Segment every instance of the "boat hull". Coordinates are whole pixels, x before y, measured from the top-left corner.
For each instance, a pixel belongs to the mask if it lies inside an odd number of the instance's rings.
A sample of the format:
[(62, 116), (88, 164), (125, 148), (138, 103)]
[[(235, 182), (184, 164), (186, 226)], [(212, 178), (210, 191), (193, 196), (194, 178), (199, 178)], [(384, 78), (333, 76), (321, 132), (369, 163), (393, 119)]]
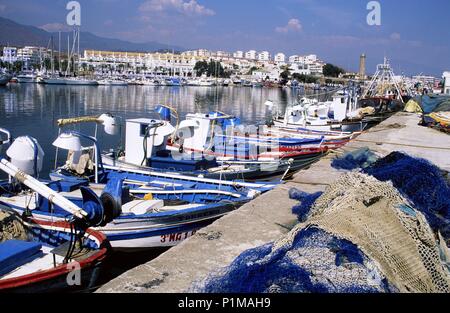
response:
[[(197, 210), (193, 209), (183, 212), (170, 214), (161, 217), (148, 215), (149, 216), (138, 216), (130, 215), (119, 218), (104, 227), (93, 229), (96, 231), (103, 233), (109, 241), (111, 247), (115, 250), (123, 251), (141, 249), (162, 248), (172, 247), (177, 245), (192, 236), (199, 230), (232, 211), (246, 202), (238, 202), (212, 206)], [(35, 210), (33, 213), (33, 218), (39, 221), (46, 223), (53, 221), (63, 222), (65, 219), (65, 215), (52, 214)], [(5, 208), (14, 210), (19, 214), (25, 213), (25, 208), (18, 206), (4, 203), (0, 200), (0, 208)]]
[[(161, 170), (149, 167), (135, 165), (116, 159), (110, 154), (104, 154), (102, 157), (103, 164), (114, 167), (118, 170), (132, 170), (155, 171), (173, 172), (174, 173), (195, 177), (202, 177), (210, 179), (218, 179), (231, 181), (243, 179), (246, 180), (254, 180), (268, 178), (274, 174), (271, 170), (267, 169), (261, 169), (260, 166), (252, 166), (237, 170), (232, 170), (227, 165), (223, 166), (224, 170), (211, 171), (209, 170), (187, 171), (181, 171)], [(287, 166), (282, 166), (275, 174), (278, 174), (287, 170)]]
[[(98, 232), (91, 230), (87, 230), (87, 236), (94, 239), (98, 244), (98, 249), (85, 257), (78, 259), (76, 263), (72, 262), (59, 265), (50, 269), (37, 271), (27, 275), (23, 275), (12, 278), (0, 278), (0, 293), (52, 293), (66, 291), (73, 291), (88, 290), (95, 287), (101, 271), (101, 266), (106, 257), (110, 247), (106, 240), (105, 236)], [(38, 241), (50, 240), (55, 232), (64, 233), (70, 236), (70, 225), (64, 221), (57, 222), (33, 219), (25, 219), (28, 228), (37, 233), (41, 234)], [(79, 270), (79, 284), (71, 285), (68, 284), (68, 277), (72, 274), (75, 269)]]
[(369, 123), (364, 121), (352, 122), (348, 122), (333, 124), (328, 123), (324, 125), (296, 124), (285, 123), (281, 120), (274, 120), (274, 124), (276, 127), (280, 127), (289, 129), (293, 129), (302, 128), (315, 131), (330, 132), (330, 131), (337, 132), (357, 133), (366, 130)]

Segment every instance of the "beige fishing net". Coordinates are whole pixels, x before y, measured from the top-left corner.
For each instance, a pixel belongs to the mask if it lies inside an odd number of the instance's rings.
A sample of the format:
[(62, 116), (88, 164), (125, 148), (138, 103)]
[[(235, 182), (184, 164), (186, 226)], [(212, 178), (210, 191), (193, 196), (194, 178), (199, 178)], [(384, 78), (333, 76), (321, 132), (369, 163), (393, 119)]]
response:
[(27, 233), (23, 224), (20, 218), (16, 213), (9, 211), (0, 209), (0, 243), (5, 241), (14, 239), (19, 240), (27, 240), (28, 238)]
[(275, 244), (275, 249), (291, 243), (299, 232), (309, 226), (314, 225), (340, 238), (349, 240), (358, 246), (368, 257), (372, 259), (391, 284), (395, 286), (401, 292), (411, 292), (415, 293), (430, 292), (450, 292), (450, 279), (448, 270), (441, 261), (442, 255), (448, 255), (448, 248), (439, 241), (440, 236), (434, 234), (423, 215), (411, 207), (408, 203), (390, 183), (381, 182), (371, 176), (355, 172), (342, 175), (340, 179), (330, 186), (326, 191), (314, 204), (307, 222), (299, 225), (286, 237)]

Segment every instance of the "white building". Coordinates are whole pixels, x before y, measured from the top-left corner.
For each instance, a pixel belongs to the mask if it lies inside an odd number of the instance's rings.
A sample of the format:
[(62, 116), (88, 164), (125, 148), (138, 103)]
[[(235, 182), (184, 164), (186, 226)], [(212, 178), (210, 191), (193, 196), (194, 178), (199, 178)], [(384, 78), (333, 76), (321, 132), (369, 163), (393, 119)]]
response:
[(233, 53), (233, 57), (236, 58), (244, 58), (244, 52), (242, 51), (237, 51)]
[(140, 68), (141, 70), (146, 72), (166, 74), (181, 76), (191, 76), (195, 73), (194, 69), (196, 62), (204, 59), (203, 57), (197, 56), (193, 56), (189, 53), (185, 54), (159, 53), (145, 53), (123, 52), (86, 50), (84, 53), (84, 57), (81, 61), (82, 63), (99, 68), (107, 68), (116, 69), (123, 65), (128, 66), (134, 69)]
[(258, 60), (263, 62), (267, 62), (270, 61), (271, 56), (269, 52), (267, 51), (263, 51), (258, 54)]
[(424, 85), (426, 86), (430, 86), (434, 87), (434, 86), (436, 82), (436, 78), (433, 76), (418, 75), (412, 77), (413, 81), (420, 82)]
[(251, 50), (245, 53), (245, 58), (251, 60), (256, 60), (257, 58), (257, 52), (255, 50)]
[(292, 63), (290, 66), (291, 75), (292, 74), (309, 75), (313, 74), (311, 72), (311, 71), (307, 65), (296, 63)]
[(322, 62), (316, 62), (314, 63), (306, 64), (312, 75), (323, 75), (323, 71), (324, 65)]
[(207, 58), (211, 56), (212, 54), (212, 52), (208, 50), (204, 49), (197, 49), (199, 50), (186, 51), (182, 53), (182, 55), (194, 57), (200, 57)]
[(286, 58), (285, 54), (281, 53), (277, 53), (274, 57), (274, 61), (277, 63), (285, 63), (286, 59)]
[(231, 54), (227, 52), (223, 51), (216, 51), (218, 52), (214, 53), (214, 57), (215, 56), (219, 58), (226, 58), (231, 57)]
[(51, 50), (41, 47), (27, 46), (22, 48), (10, 47), (3, 47), (3, 54), (2, 58), (1, 58), (3, 62), (13, 63), (17, 61), (22, 61), (25, 65), (25, 67), (29, 67), (32, 65), (40, 64), (44, 60), (50, 57)]
[(444, 83), (444, 94), (446, 94), (450, 95), (450, 71), (448, 71), (443, 73)]
[(318, 58), (317, 55), (312, 54), (310, 55), (304, 56), (302, 61), (303, 61), (302, 63), (308, 64), (312, 64), (318, 62)]
[(300, 58), (302, 58), (298, 55), (293, 55), (291, 56), (290, 56), (288, 60), (289, 60), (289, 63), (300, 63)]
[(3, 54), (2, 58), (1, 58), (3, 62), (13, 63), (17, 61), (17, 48), (13, 47), (4, 47), (3, 50)]
[(303, 56), (297, 55), (293, 55), (289, 57), (289, 63), (311, 64), (313, 64), (319, 62), (317, 55), (312, 54), (310, 55)]

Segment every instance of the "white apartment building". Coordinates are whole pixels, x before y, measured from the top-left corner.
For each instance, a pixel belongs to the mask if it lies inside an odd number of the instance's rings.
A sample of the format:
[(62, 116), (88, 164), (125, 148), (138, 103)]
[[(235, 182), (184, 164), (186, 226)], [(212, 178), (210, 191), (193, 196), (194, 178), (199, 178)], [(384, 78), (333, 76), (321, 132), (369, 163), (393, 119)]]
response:
[(306, 64), (311, 73), (311, 75), (323, 75), (323, 69), (325, 64), (321, 62), (315, 62), (317, 63), (312, 63), (308, 64), (308, 63)]
[(319, 61), (317, 55), (311, 54), (312, 55), (307, 55), (303, 57), (302, 63), (309, 64), (315, 63)]
[(270, 61), (271, 57), (270, 53), (267, 51), (263, 51), (257, 54), (259, 55), (257, 57), (259, 61), (266, 62)]
[(277, 53), (274, 57), (274, 61), (277, 63), (285, 63), (286, 59), (286, 55), (282, 53)]
[(33, 64), (39, 64), (45, 59), (50, 57), (50, 55), (51, 51), (45, 48), (39, 47), (27, 46), (25, 47), (17, 50), (17, 59), (23, 62), (29, 66)]
[(212, 52), (208, 50), (204, 49), (197, 49), (199, 50), (196, 50), (186, 51), (181, 54), (184, 55), (194, 57), (200, 57), (207, 58), (212, 56)]
[(297, 63), (292, 63), (289, 68), (290, 68), (291, 74), (310, 75), (312, 74), (311, 71), (308, 66), (303, 64)]
[(87, 50), (86, 50), (82, 59), (81, 62), (96, 67), (108, 66), (114, 68), (118, 67), (120, 64), (129, 66), (134, 69), (139, 68), (144, 68), (149, 72), (164, 72), (182, 76), (188, 76), (193, 75), (195, 64), (199, 61), (203, 60), (205, 58), (198, 56), (193, 56), (189, 54), (155, 53), (143, 53), (121, 52)]
[(26, 46), (22, 48), (10, 47), (3, 47), (3, 54), (2, 58), (1, 58), (3, 62), (13, 63), (19, 61), (24, 62), (26, 67), (29, 67), (34, 64), (39, 64), (45, 59), (50, 57), (51, 50), (41, 47)]
[(217, 57), (220, 58), (227, 58), (231, 57), (231, 54), (227, 52), (223, 51), (218, 51), (212, 54), (212, 55)]
[(15, 47), (4, 47), (3, 49), (3, 53), (2, 58), (1, 58), (3, 62), (13, 63), (17, 61), (17, 48)]
[(251, 60), (256, 60), (257, 58), (257, 52), (255, 50), (251, 50), (245, 53), (245, 58)]
[(434, 87), (438, 81), (439, 80), (432, 76), (418, 75), (417, 76), (413, 76), (412, 79), (413, 81), (420, 82), (425, 85), (429, 86), (433, 86)]
[(242, 51), (237, 51), (233, 53), (233, 57), (236, 58), (244, 58), (244, 52)]
[(444, 94), (446, 94), (450, 95), (450, 71), (447, 71), (443, 73), (444, 83)]
[(290, 56), (288, 60), (289, 60), (289, 63), (301, 63), (300, 60), (301, 56), (297, 55), (293, 55), (291, 56)]
[(319, 62), (317, 55), (312, 54), (310, 55), (303, 56), (297, 55), (293, 55), (289, 57), (289, 63), (295, 63), (308, 64), (312, 64), (318, 62)]

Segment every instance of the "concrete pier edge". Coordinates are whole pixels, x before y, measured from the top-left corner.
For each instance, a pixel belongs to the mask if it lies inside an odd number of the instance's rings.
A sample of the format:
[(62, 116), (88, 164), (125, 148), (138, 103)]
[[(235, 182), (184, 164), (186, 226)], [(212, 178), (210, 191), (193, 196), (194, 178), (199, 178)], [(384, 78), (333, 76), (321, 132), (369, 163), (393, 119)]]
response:
[(307, 169), (297, 173), (291, 181), (263, 195), (200, 231), (194, 236), (148, 263), (131, 270), (105, 285), (96, 292), (103, 293), (139, 292), (150, 293), (182, 293), (188, 291), (194, 282), (202, 280), (214, 271), (228, 265), (239, 255), (246, 250), (274, 241), (288, 232), (298, 222), (292, 212), (292, 208), (297, 202), (289, 199), (288, 193), (290, 188), (294, 187), (306, 192), (324, 191), (327, 186), (335, 181), (343, 172), (333, 169), (330, 164), (335, 156), (364, 147), (367, 147), (381, 156), (385, 156), (394, 151), (402, 151), (416, 157), (425, 158), (445, 171), (450, 171), (450, 136), (435, 130), (419, 126), (420, 117), (416, 114), (398, 113), (360, 136), (346, 146), (328, 155)]

